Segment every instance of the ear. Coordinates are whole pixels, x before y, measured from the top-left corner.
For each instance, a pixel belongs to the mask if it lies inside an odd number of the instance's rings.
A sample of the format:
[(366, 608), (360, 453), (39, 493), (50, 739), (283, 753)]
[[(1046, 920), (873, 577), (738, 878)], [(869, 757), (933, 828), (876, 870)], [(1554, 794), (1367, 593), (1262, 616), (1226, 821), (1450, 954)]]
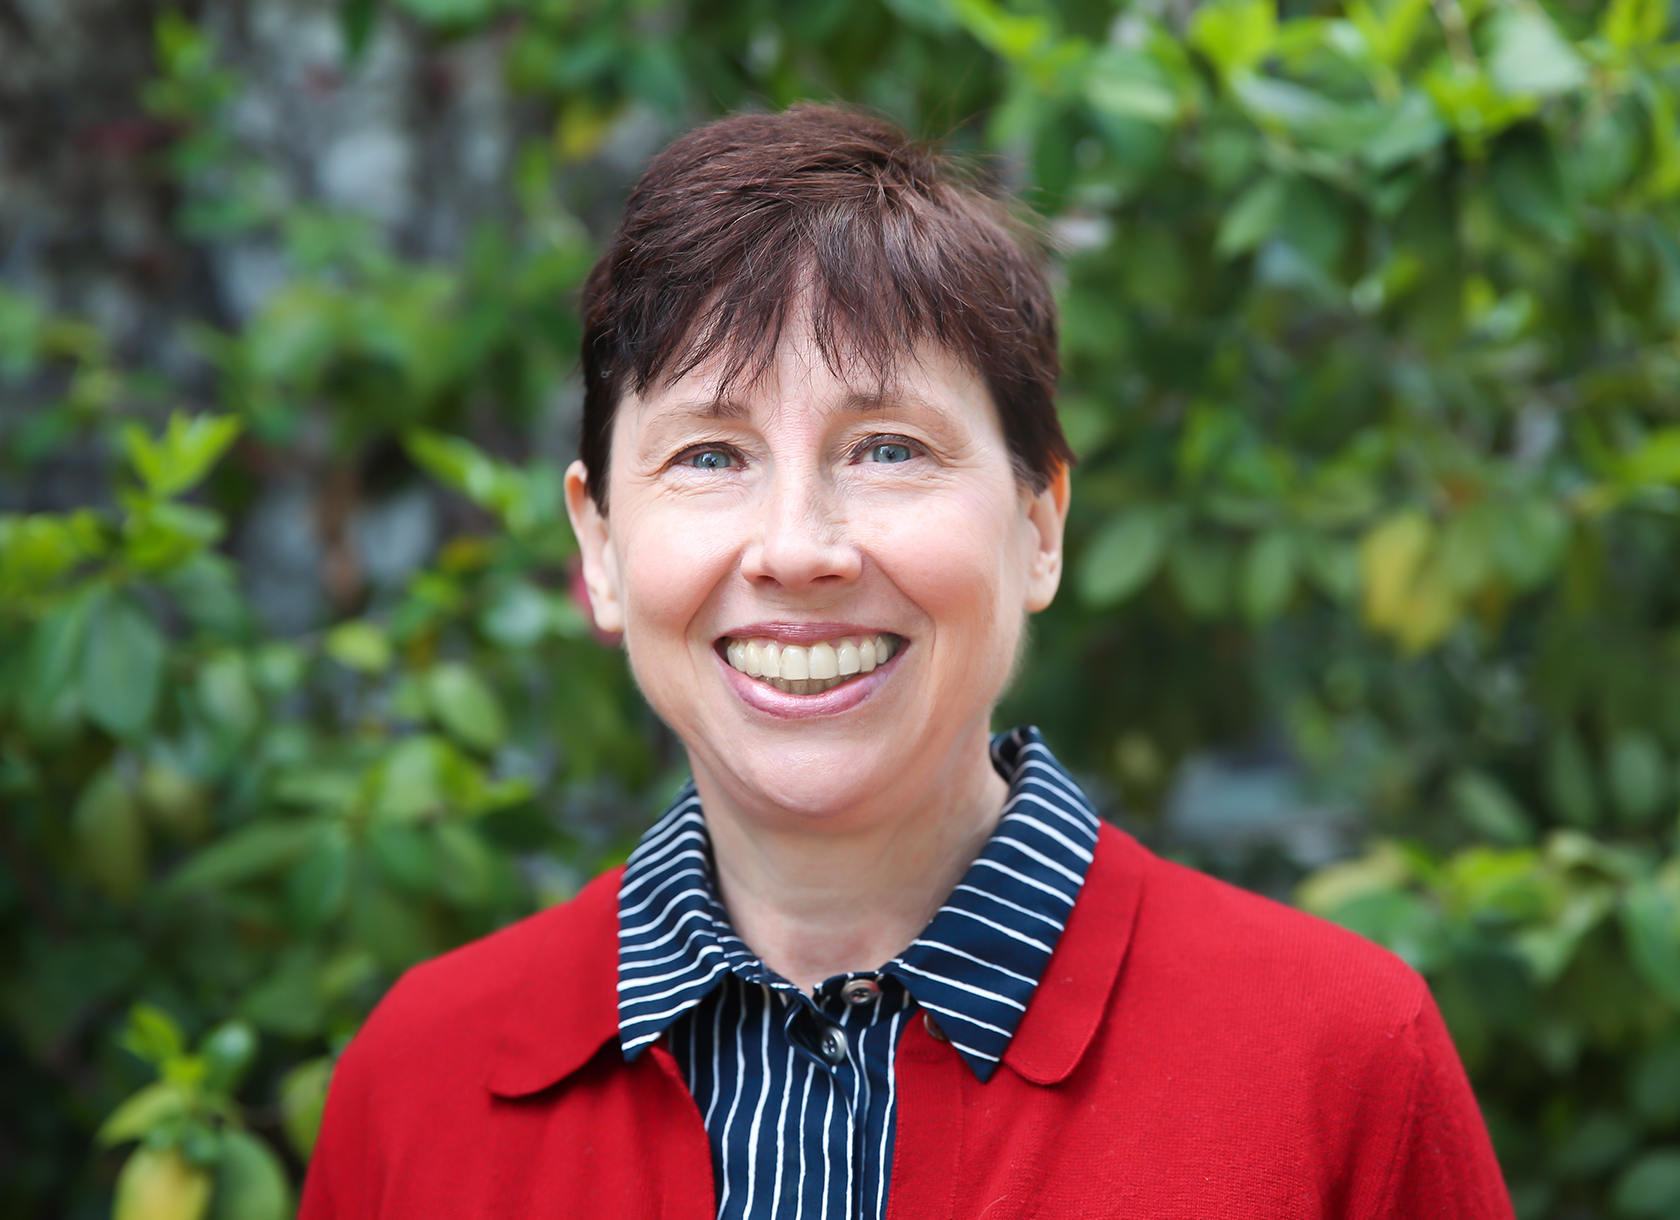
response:
[(568, 514), (580, 548), (583, 575), (596, 628), (610, 634), (623, 632), (624, 624), (619, 561), (609, 531), (607, 519), (589, 492), (588, 473), (581, 461), (573, 461), (565, 474), (565, 495)]
[(1059, 586), (1063, 567), (1063, 540), (1071, 490), (1069, 468), (1060, 463), (1043, 491), (1033, 495), (1026, 505), (1026, 518), (1028, 537), (1033, 547), (1030, 557), (1026, 590), (1026, 608), (1028, 612), (1039, 612), (1050, 604)]

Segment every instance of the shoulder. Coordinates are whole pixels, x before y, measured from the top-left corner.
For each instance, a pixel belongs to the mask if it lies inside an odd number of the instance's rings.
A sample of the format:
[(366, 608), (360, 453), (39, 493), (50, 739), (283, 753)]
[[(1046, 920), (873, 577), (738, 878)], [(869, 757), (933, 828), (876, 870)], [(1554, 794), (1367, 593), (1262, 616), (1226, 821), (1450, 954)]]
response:
[(1335, 924), (1159, 857), (1120, 835), (1136, 862), (1140, 895), (1126, 971), (1138, 998), (1167, 1010), (1189, 1008), (1241, 1018), (1245, 1027), (1268, 1026), (1275, 1031), (1293, 1030), (1315, 1042), (1377, 1041), (1385, 1043), (1409, 1030), (1430, 1004), (1427, 985), (1418, 973), (1390, 951)]

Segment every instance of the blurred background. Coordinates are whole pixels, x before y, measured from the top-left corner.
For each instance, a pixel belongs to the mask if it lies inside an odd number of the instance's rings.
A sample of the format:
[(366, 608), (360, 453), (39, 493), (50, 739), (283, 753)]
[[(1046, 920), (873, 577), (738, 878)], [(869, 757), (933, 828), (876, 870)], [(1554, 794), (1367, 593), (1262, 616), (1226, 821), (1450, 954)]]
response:
[(618, 650), (587, 627), (558, 490), (578, 418), (576, 292), (641, 162), (672, 135), (712, 115), (813, 97), (863, 103), (971, 155), (1044, 217), (1060, 248), (1065, 426), (1078, 453), (1069, 576), (998, 723), (1037, 722), (1110, 817), (1161, 851), (1342, 922), (1394, 949), (1429, 977), (1471, 1072), (1522, 1217), (1680, 1217), (1680, 206), (1680, 49), (1668, 0), (317, 0), (0, 0), (0, 1182), (0, 1216), (138, 1220), (275, 1220), (293, 1207), (336, 1051), (404, 967), (568, 895), (625, 853), (684, 775), (682, 753), (638, 700)]

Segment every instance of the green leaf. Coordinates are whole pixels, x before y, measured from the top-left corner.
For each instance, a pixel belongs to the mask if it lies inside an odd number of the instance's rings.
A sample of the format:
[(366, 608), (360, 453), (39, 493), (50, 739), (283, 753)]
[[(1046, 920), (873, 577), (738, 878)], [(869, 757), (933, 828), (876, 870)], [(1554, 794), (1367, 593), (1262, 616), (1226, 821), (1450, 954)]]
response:
[(138, 1057), (158, 1067), (185, 1053), (185, 1043), (177, 1023), (163, 1010), (147, 1003), (140, 1003), (133, 1006), (122, 1041), (123, 1046)]
[(1243, 609), (1251, 622), (1262, 623), (1275, 618), (1285, 609), (1294, 590), (1298, 557), (1294, 538), (1284, 530), (1274, 530), (1259, 536), (1248, 549), (1244, 563), (1241, 592)]
[(436, 479), (476, 503), (493, 511), (501, 510), (515, 493), (516, 476), (512, 470), (491, 458), (465, 439), (416, 430), (405, 438), (405, 445), (416, 462)]
[(153, 496), (161, 499), (181, 495), (202, 480), (238, 435), (241, 428), (239, 421), (230, 417), (200, 416), (191, 419), (178, 412), (171, 415), (163, 437), (154, 442), (137, 424), (124, 428), (123, 439), (132, 467)]
[(1415, 43), (1417, 33), (1430, 8), (1429, 0), (1393, 0), (1372, 6), (1364, 0), (1352, 0), (1345, 6), (1349, 17), (1380, 61), (1392, 67), (1400, 66)]
[(170, 876), (164, 886), (164, 896), (176, 896), (194, 890), (223, 888), (280, 870), (294, 861), (313, 845), (322, 831), (321, 823), (312, 821), (276, 821), (256, 823), (231, 832), (191, 858)]
[(78, 597), (59, 605), (42, 617), (31, 632), (25, 656), (19, 707), (25, 723), (33, 733), (43, 734), (74, 720), (80, 714), (81, 702), (76, 676), (81, 666), (92, 602), (88, 597)]
[(391, 645), (385, 632), (375, 624), (364, 620), (356, 620), (341, 624), (328, 633), (325, 642), (325, 651), (328, 656), (346, 667), (368, 673), (379, 673), (390, 667), (393, 657)]
[(333, 1068), (332, 1059), (324, 1057), (303, 1062), (291, 1069), (280, 1082), (281, 1123), (288, 1140), (299, 1156), (306, 1161), (311, 1157), (319, 1133)]
[(287, 881), (288, 905), (297, 927), (305, 931), (316, 931), (329, 923), (342, 909), (347, 893), (352, 860), (349, 836), (341, 825), (324, 825), (314, 843), (293, 865)]
[(1347, 121), (1346, 111), (1324, 96), (1288, 81), (1259, 76), (1244, 76), (1234, 84), (1233, 90), (1251, 114), (1264, 125), (1279, 127), (1305, 135), (1324, 135)]
[(1574, 826), (1587, 830), (1597, 824), (1601, 811), (1590, 758), (1578, 735), (1572, 732), (1563, 732), (1554, 737), (1546, 753), (1544, 773), (1548, 798), (1561, 819)]
[(1277, 39), (1278, 27), (1276, 6), (1268, 0), (1215, 0), (1197, 7), (1190, 25), (1190, 43), (1208, 57), (1225, 79), (1254, 68), (1271, 53)]
[(1487, 140), (1533, 112), (1537, 103), (1531, 96), (1515, 96), (1499, 88), (1490, 74), (1477, 65), (1442, 59), (1425, 75), (1423, 85), (1445, 120), (1473, 152), (1479, 152)]
[(1671, 790), (1670, 765), (1660, 744), (1652, 734), (1641, 729), (1629, 729), (1615, 734), (1609, 744), (1607, 762), (1609, 787), (1620, 815), (1629, 823), (1643, 824), (1658, 813)]
[(1232, 547), (1215, 538), (1189, 535), (1174, 543), (1167, 558), (1168, 571), (1175, 590), (1189, 612), (1198, 618), (1214, 618), (1223, 613), (1228, 605), (1236, 566), (1236, 556)]
[(527, 648), (541, 640), (553, 628), (553, 609), (551, 596), (528, 581), (512, 581), (498, 588), (480, 616), (479, 625), (484, 634), (496, 643), (509, 648)]
[(1139, 505), (1123, 511), (1112, 518), (1087, 547), (1081, 567), (1079, 591), (1084, 601), (1094, 607), (1110, 606), (1123, 601), (1142, 587), (1155, 572), (1165, 548), (1167, 528), (1162, 512), (1153, 506)]
[(496, 696), (474, 671), (459, 662), (445, 662), (434, 667), (426, 676), (426, 690), (432, 714), (442, 726), (462, 743), (484, 752), (492, 751), (503, 742), (507, 731), (506, 721)]
[(1441, 916), (1438, 911), (1416, 894), (1402, 890), (1377, 890), (1351, 899), (1335, 911), (1334, 918), (1337, 923), (1387, 948), (1419, 971), (1429, 971), (1438, 964), (1444, 951)]
[(1638, 446), (1619, 460), (1616, 475), (1619, 482), (1630, 487), (1646, 485), (1666, 485), (1680, 481), (1680, 427), (1658, 428), (1644, 438)]
[(1163, 124), (1175, 122), (1180, 114), (1180, 102), (1169, 77), (1151, 58), (1140, 52), (1111, 48), (1098, 53), (1093, 59), (1085, 90), (1087, 100), (1098, 113), (1114, 117)]
[(137, 570), (150, 574), (170, 572), (197, 556), (206, 548), (219, 541), (225, 528), (223, 520), (219, 515), (196, 505), (152, 501), (137, 506), (124, 521), (124, 534), (127, 559)]
[(1658, 1149), (1644, 1154), (1620, 1176), (1616, 1183), (1613, 1194), (1614, 1205), (1620, 1214), (1633, 1217), (1670, 1216), (1680, 1205), (1680, 1150)]
[(1670, 1038), (1648, 1049), (1633, 1062), (1628, 1073), (1628, 1092), (1635, 1109), (1645, 1121), (1665, 1127), (1680, 1118), (1680, 1039)]
[(1361, 583), (1360, 554), (1356, 546), (1344, 539), (1320, 533), (1308, 533), (1302, 540), (1304, 567), (1309, 577), (1324, 595), (1336, 603), (1351, 604), (1358, 599)]
[(217, 1167), (211, 1220), (287, 1220), (292, 1210), (290, 1183), (283, 1165), (267, 1143), (242, 1130), (231, 1128), (223, 1132), (221, 1159)]
[(251, 372), (265, 384), (285, 386), (307, 384), (316, 377), (341, 339), (348, 324), (341, 299), (313, 285), (293, 283), (274, 292), (247, 328), (241, 344)]
[(433, 841), (413, 826), (387, 822), (373, 827), (368, 834), (368, 846), (371, 857), (383, 875), (394, 885), (413, 894), (422, 896), (431, 893), (436, 883), (436, 862)]
[(90, 616), (87, 642), (82, 653), (78, 685), (82, 704), (90, 720), (118, 738), (135, 738), (148, 729), (155, 712), (166, 656), (164, 640), (148, 614), (131, 598), (118, 592), (98, 601)]
[(886, 7), (902, 21), (914, 28), (925, 30), (937, 34), (943, 34), (958, 28), (958, 22), (946, 0), (886, 0)]
[(213, 1029), (199, 1042), (198, 1053), (207, 1067), (206, 1083), (210, 1088), (230, 1093), (237, 1088), (254, 1060), (258, 1047), (258, 1040), (255, 1032), (245, 1021), (234, 1020), (224, 1022)]
[(1531, 496), (1520, 499), (1498, 512), (1496, 525), (1491, 534), (1495, 557), (1502, 572), (1516, 590), (1524, 593), (1540, 587), (1560, 567), (1571, 530), (1571, 522), (1564, 509), (1548, 497)]
[(130, 1097), (108, 1116), (97, 1132), (96, 1139), (101, 1146), (108, 1147), (144, 1137), (156, 1127), (183, 1114), (186, 1109), (185, 1097), (173, 1083), (159, 1081), (146, 1086)]
[(557, 468), (538, 462), (524, 469), (494, 460), (465, 439), (419, 430), (404, 435), (404, 445), (415, 463), (445, 485), (500, 517), (509, 530), (517, 534), (562, 529), (562, 481)]
[(1288, 193), (1287, 180), (1276, 176), (1267, 176), (1252, 186), (1226, 211), (1221, 221), (1215, 243), (1215, 250), (1228, 259), (1251, 250), (1272, 233), (1281, 222)]
[(1587, 76), (1586, 64), (1536, 3), (1499, 9), (1490, 20), (1493, 51), (1488, 62), (1490, 74), (1500, 90), (1510, 95), (1550, 95), (1570, 91), (1583, 84)]
[(1680, 1005), (1680, 912), (1672, 894), (1657, 881), (1645, 880), (1630, 886), (1624, 898), (1621, 915), (1633, 964), (1644, 979), (1672, 1005)]
[(364, 53), (375, 24), (379, 9), (380, 0), (340, 0), (339, 13), (339, 22), (345, 49), (345, 58), (352, 65), (359, 63)]
[(296, 944), (281, 954), (278, 962), (256, 987), (244, 994), (240, 1007), (242, 1014), (262, 1030), (284, 1037), (303, 1038), (318, 1036), (325, 1016), (319, 983), (321, 962), (319, 950), (313, 943)]
[(87, 561), (102, 555), (106, 550), (105, 530), (99, 517), (85, 509), (68, 515), (46, 514), (15, 515), (0, 514), (0, 598), (38, 597), (51, 591), (60, 578)]
[(434, 25), (452, 27), (478, 24), (492, 15), (499, 6), (500, 0), (391, 0), (398, 7), (404, 9), (423, 21)]
[(1516, 846), (1531, 842), (1535, 836), (1531, 819), (1504, 786), (1486, 772), (1467, 768), (1455, 775), (1449, 785), (1449, 792), (1461, 816), (1477, 834), (1498, 843)]
[(1052, 38), (1052, 29), (1046, 17), (1036, 14), (1019, 14), (1007, 11), (992, 0), (946, 0), (948, 6), (963, 26), (975, 39), (1007, 60), (1022, 61), (1038, 51)]
[(1613, 0), (1602, 12), (1599, 29), (1610, 44), (1625, 52), (1635, 48), (1653, 45), (1661, 39), (1668, 21), (1668, 5), (1665, 0)]
[(1317, 915), (1333, 919), (1341, 909), (1357, 899), (1402, 889), (1411, 878), (1411, 870), (1405, 857), (1391, 842), (1378, 842), (1365, 855), (1321, 868), (1302, 881), (1295, 894), (1296, 904)]
[(1377, 135), (1364, 146), (1362, 157), (1377, 171), (1387, 171), (1405, 162), (1413, 160), (1438, 146), (1447, 135), (1447, 130), (1428, 94), (1411, 89), (1395, 106), (1387, 123)]
[(229, 650), (211, 654), (199, 668), (196, 684), (198, 700), (213, 730), (224, 739), (242, 742), (252, 734), (261, 721), (262, 707), (251, 680), (250, 669), (243, 654)]
[(1561, 1175), (1569, 1177), (1595, 1176), (1617, 1166), (1638, 1143), (1639, 1131), (1624, 1115), (1611, 1111), (1596, 1111), (1585, 1116), (1553, 1152), (1552, 1163)]
[(1504, 212), (1530, 229), (1554, 242), (1565, 243), (1573, 237), (1577, 229), (1576, 204), (1566, 195), (1552, 147), (1544, 138), (1527, 132), (1500, 141), (1493, 159), (1492, 177), (1496, 195)]
[(435, 829), (435, 858), (439, 887), (447, 897), (458, 905), (469, 908), (488, 904), (494, 897), (497, 874), (495, 859), (481, 837), (470, 827), (458, 822), (442, 822)]
[(378, 818), (398, 822), (413, 822), (445, 812), (447, 807), (448, 772), (456, 765), (457, 753), (442, 739), (429, 733), (407, 737), (396, 743), (382, 761), (373, 768), (374, 813)]

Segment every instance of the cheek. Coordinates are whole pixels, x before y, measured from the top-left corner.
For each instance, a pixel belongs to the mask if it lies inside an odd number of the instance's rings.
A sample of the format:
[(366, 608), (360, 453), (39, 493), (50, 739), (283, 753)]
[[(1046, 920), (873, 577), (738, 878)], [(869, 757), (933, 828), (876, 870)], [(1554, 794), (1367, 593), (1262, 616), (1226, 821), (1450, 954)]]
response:
[(690, 528), (680, 514), (650, 514), (635, 521), (622, 538), (619, 549), (622, 565), (627, 644), (632, 648), (660, 649), (681, 645), (690, 623), (733, 568), (734, 551), (726, 543), (728, 532), (714, 519), (706, 529)]
[(917, 511), (896, 514), (883, 530), (879, 560), (896, 585), (929, 616), (937, 640), (1010, 651), (1019, 632), (1024, 595), (1023, 568), (1017, 543), (1021, 525), (1012, 486), (1001, 495), (981, 487), (935, 498)]

